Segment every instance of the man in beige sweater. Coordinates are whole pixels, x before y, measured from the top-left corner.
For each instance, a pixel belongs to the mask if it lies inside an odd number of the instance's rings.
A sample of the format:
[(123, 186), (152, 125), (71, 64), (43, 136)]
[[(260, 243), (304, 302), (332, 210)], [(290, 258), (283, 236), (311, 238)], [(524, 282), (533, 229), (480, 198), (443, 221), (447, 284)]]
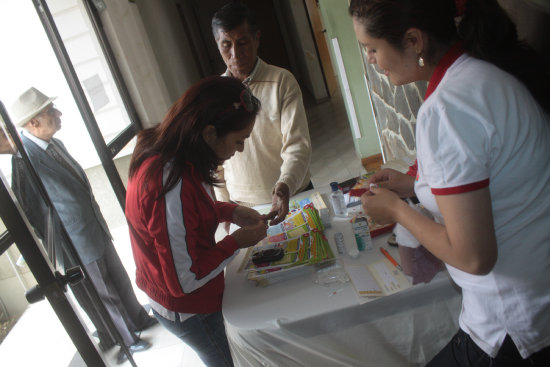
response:
[(245, 5), (238, 3), (229, 3), (216, 12), (212, 20), (212, 30), (221, 55), (227, 67), (224, 76), (234, 77), (248, 85), (252, 92), (261, 102), (262, 106), (251, 135), (243, 152), (237, 154), (225, 162), (219, 173), (226, 183), (226, 187), (216, 189), (217, 200), (232, 201), (249, 206), (268, 203), (272, 203), (271, 215), (273, 224), (281, 222), (289, 211), (289, 197), (297, 193), (312, 188), (309, 169), (311, 154), (311, 146), (306, 115), (299, 86), (293, 75), (287, 70), (266, 63), (257, 56), (260, 37), (260, 32), (253, 13)]

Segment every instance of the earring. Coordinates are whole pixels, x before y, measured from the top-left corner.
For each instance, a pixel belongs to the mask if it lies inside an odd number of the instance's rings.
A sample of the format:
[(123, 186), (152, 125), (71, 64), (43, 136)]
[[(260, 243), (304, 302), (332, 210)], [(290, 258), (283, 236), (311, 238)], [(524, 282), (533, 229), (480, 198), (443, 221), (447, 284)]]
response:
[(418, 62), (418, 66), (422, 68), (425, 65), (424, 60), (420, 55), (418, 58), (417, 64)]

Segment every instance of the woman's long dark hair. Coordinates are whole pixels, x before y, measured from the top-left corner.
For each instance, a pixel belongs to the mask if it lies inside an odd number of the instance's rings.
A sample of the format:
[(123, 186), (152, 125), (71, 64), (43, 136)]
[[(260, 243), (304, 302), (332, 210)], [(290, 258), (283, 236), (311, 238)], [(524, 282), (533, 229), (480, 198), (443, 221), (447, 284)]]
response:
[(405, 32), (410, 28), (417, 28), (425, 32), (430, 40), (431, 49), (425, 50), (425, 58), (428, 62), (437, 63), (434, 59), (438, 52), (437, 48), (447, 48), (456, 41), (462, 40), (465, 52), (474, 57), (490, 62), (519, 79), (529, 90), (533, 96), (546, 111), (550, 113), (550, 68), (536, 52), (518, 37), (515, 25), (496, 0), (467, 0), (464, 13), (457, 27), (455, 19), (457, 12), (454, 0), (351, 0), (349, 10), (350, 15), (360, 20), (365, 27), (365, 31), (372, 37), (384, 39), (397, 49), (402, 50)]
[(145, 172), (145, 182), (157, 175), (167, 163), (171, 163), (169, 173), (161, 195), (169, 191), (180, 179), (187, 162), (192, 163), (195, 169), (202, 180), (210, 184), (216, 184), (215, 171), (221, 162), (214, 152), (203, 139), (202, 133), (205, 127), (211, 125), (215, 127), (217, 137), (221, 138), (234, 131), (242, 130), (252, 123), (260, 107), (259, 102), (239, 80), (229, 77), (213, 76), (201, 80), (190, 88), (175, 102), (159, 125), (142, 131), (138, 134), (137, 143), (130, 162), (129, 174), (130, 178), (134, 176), (143, 162), (151, 156), (158, 156), (158, 161)]

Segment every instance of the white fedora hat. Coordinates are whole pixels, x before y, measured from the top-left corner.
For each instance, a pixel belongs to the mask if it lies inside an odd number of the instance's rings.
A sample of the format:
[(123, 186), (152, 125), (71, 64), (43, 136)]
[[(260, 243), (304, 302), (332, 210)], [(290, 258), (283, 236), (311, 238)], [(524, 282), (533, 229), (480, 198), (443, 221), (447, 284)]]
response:
[(57, 97), (49, 97), (44, 94), (32, 86), (20, 96), (18, 98), (12, 105), (11, 111), (14, 122), (18, 127), (22, 127), (29, 121), (39, 113)]

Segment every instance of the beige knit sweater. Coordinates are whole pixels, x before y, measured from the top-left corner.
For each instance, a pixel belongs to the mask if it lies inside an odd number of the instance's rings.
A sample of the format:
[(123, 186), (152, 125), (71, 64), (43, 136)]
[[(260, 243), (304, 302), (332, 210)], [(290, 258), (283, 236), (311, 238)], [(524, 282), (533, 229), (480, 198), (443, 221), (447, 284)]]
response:
[[(276, 183), (283, 182), (289, 186), (291, 196), (307, 186), (310, 180), (309, 166), (311, 155), (311, 144), (305, 111), (299, 86), (295, 78), (289, 71), (266, 63), (259, 58), (250, 76), (244, 82), (248, 84), (252, 92), (261, 102), (261, 109), (258, 115), (250, 138), (245, 141), (244, 153), (237, 152), (231, 159), (226, 161), (219, 173), (226, 183), (226, 187), (215, 189), (217, 199), (223, 201), (231, 200), (257, 204), (271, 203), (272, 190)], [(230, 76), (228, 71), (223, 75)]]

